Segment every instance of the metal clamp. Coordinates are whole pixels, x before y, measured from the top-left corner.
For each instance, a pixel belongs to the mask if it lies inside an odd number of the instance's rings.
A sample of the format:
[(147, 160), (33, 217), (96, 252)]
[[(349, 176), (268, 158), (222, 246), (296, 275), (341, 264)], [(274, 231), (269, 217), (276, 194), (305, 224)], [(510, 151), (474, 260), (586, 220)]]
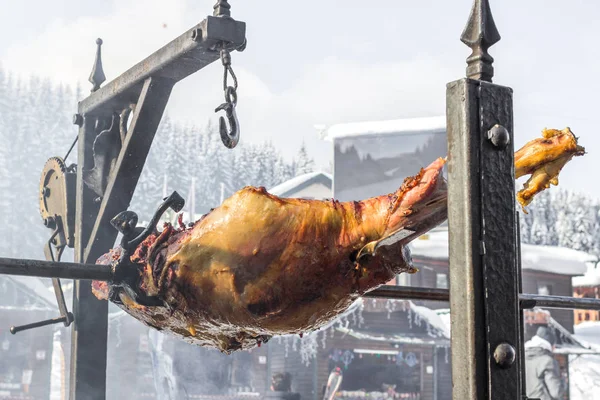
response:
[(157, 231), (157, 225), (163, 215), (169, 208), (176, 212), (182, 211), (186, 201), (175, 191), (165, 199), (159, 207), (148, 224), (145, 228), (137, 227), (138, 219), (138, 215), (132, 211), (124, 211), (120, 213), (111, 220), (111, 224), (122, 234), (121, 245), (122, 251), (119, 259), (113, 268), (113, 284), (110, 289), (109, 298), (116, 303), (121, 303), (118, 294), (123, 289), (140, 304), (148, 306), (162, 305), (161, 301), (154, 297), (147, 296), (137, 291), (139, 276), (137, 269), (131, 264), (130, 257), (138, 246), (153, 233)]

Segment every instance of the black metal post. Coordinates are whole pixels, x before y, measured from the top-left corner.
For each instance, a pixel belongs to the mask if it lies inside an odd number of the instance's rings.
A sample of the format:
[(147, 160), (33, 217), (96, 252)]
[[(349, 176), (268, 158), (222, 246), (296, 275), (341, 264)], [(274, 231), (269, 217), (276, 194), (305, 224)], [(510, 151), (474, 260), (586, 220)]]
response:
[[(104, 400), (106, 389), (106, 368), (108, 313), (108, 302), (99, 300), (94, 296), (91, 290), (91, 280), (75, 280), (73, 292), (73, 310), (74, 320), (71, 333), (71, 350), (69, 384), (69, 400)], [(85, 117), (79, 131), (76, 206), (76, 229), (74, 259), (76, 263), (87, 263), (84, 254), (85, 246), (89, 239), (98, 211), (98, 204), (95, 200), (96, 195), (84, 184), (82, 170), (93, 168), (93, 158), (92, 145), (96, 136), (95, 127), (96, 119), (89, 117)], [(105, 243), (106, 250), (114, 243)]]
[(517, 278), (517, 252), (513, 140), (512, 89), (488, 83), (493, 76), (492, 59), (486, 50), (500, 39), (491, 15), (489, 4), (484, 0), (475, 0), (468, 24), (461, 38), (474, 51), (467, 61), (467, 78), (447, 84), (447, 112), (449, 191), (450, 303), (451, 308), (453, 400), (519, 399), (521, 392), (516, 352), (520, 345), (519, 294)]

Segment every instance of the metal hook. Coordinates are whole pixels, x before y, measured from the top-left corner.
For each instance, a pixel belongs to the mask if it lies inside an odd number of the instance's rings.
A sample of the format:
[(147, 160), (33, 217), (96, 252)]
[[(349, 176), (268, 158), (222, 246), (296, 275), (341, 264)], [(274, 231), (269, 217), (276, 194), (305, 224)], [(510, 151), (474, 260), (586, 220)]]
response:
[(219, 120), (219, 128), (221, 139), (225, 146), (231, 149), (235, 148), (239, 141), (240, 133), (239, 124), (237, 116), (235, 110), (235, 104), (230, 102), (226, 102), (216, 108), (215, 112), (221, 111), (225, 111), (227, 120), (228, 120), (230, 128), (228, 128), (225, 119), (222, 115)]

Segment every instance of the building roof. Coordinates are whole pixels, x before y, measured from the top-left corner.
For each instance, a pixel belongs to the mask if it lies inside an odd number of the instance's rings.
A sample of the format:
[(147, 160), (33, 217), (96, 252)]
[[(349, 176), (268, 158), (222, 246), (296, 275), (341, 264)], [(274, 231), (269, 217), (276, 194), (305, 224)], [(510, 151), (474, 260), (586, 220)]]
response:
[(331, 189), (332, 185), (332, 176), (324, 172), (313, 172), (311, 173), (303, 174), (282, 183), (268, 190), (269, 193), (280, 197), (284, 197), (294, 193), (314, 184), (321, 184)]
[[(384, 332), (380, 330), (359, 325), (355, 326), (343, 325), (335, 322), (327, 326), (334, 326), (335, 330), (351, 337), (358, 339), (382, 342), (404, 344), (438, 345), (443, 346), (449, 345), (450, 333), (450, 329), (438, 315), (436, 311), (422, 306), (415, 305), (412, 301), (402, 300), (388, 299), (387, 302), (392, 302), (401, 303), (409, 313), (409, 319), (413, 320), (412, 326), (423, 327), (423, 333), (409, 332), (400, 330), (396, 333)], [(361, 310), (368, 301), (379, 301), (375, 299), (366, 300), (368, 299), (361, 298), (346, 312), (342, 315), (347, 316), (354, 312)], [(388, 311), (393, 312), (402, 310), (394, 308)]]
[(573, 278), (572, 281), (574, 287), (593, 287), (600, 286), (600, 269), (597, 268), (596, 265), (589, 265), (587, 271), (585, 275)]
[[(596, 257), (583, 252), (561, 247), (521, 244), (521, 262), (523, 270), (532, 270), (546, 272), (556, 274), (573, 276), (585, 274), (588, 269), (587, 263), (596, 260)], [(415, 257), (448, 261), (449, 256), (448, 241), (448, 230), (438, 230), (422, 236), (422, 240), (416, 240), (410, 243), (411, 254)]]
[(402, 344), (447, 346), (450, 343), (449, 338), (441, 337), (412, 337), (400, 332), (397, 334), (383, 334), (371, 331), (341, 327), (335, 327), (336, 331), (353, 338), (358, 339), (379, 342)]
[(435, 117), (413, 118), (378, 121), (372, 121), (336, 124), (329, 126), (315, 126), (319, 134), (322, 139), (331, 141), (337, 139), (350, 137), (373, 136), (395, 135), (402, 134), (410, 134), (420, 132), (445, 132), (446, 128), (446, 116), (437, 116)]
[(598, 354), (600, 349), (580, 339), (571, 333), (550, 316), (547, 325), (555, 330), (555, 335), (559, 340), (554, 351), (557, 354)]

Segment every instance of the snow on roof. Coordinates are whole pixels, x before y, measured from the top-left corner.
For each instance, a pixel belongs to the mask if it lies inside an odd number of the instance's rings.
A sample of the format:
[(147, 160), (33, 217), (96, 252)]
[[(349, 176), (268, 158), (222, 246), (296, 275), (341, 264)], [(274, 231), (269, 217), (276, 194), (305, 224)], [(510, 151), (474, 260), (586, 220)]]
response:
[(433, 345), (448, 344), (448, 338), (443, 337), (441, 338), (434, 338), (428, 339), (406, 336), (401, 334), (391, 335), (387, 335), (370, 332), (366, 332), (344, 327), (335, 327), (336, 330), (344, 334), (358, 339), (375, 341), (392, 342), (402, 344), (429, 345)]
[(291, 179), (284, 182), (268, 190), (268, 192), (274, 195), (279, 196), (284, 196), (299, 187), (310, 184), (314, 182), (323, 182), (327, 186), (331, 187), (332, 177), (331, 175), (323, 172), (314, 172), (310, 173), (304, 174)]
[(443, 318), (437, 312), (437, 310), (433, 310), (422, 306), (416, 306), (414, 303), (410, 302), (411, 308), (415, 313), (419, 315), (423, 318), (433, 327), (443, 334), (443, 337), (450, 338), (450, 327)]
[[(436, 313), (439, 319), (443, 322), (446, 327), (446, 329), (449, 333), (451, 329), (450, 308), (446, 309), (439, 309), (435, 310)], [(450, 338), (450, 334), (448, 335)]]
[[(430, 309), (426, 307), (415, 305), (412, 301), (388, 299), (387, 302), (398, 302), (408, 305), (410, 310), (414, 315), (412, 318), (418, 326), (423, 322), (433, 329), (427, 329), (428, 335), (433, 338), (446, 339), (450, 339), (450, 329), (438, 315), (435, 310)], [(337, 330), (348, 334), (352, 333), (353, 337), (372, 340), (384, 340), (407, 343), (435, 343), (434, 341), (430, 341), (420, 338), (414, 338), (408, 337), (404, 334), (392, 335), (387, 335), (371, 332), (365, 332), (345, 326), (336, 326)], [(357, 310), (363, 307), (365, 299), (361, 298), (351, 307)], [(346, 316), (350, 314), (352, 310), (349, 310), (344, 313)], [(373, 302), (375, 299), (371, 299)]]
[[(583, 353), (586, 351), (590, 353), (597, 353), (596, 349), (592, 348), (588, 343), (583, 342), (571, 333), (557, 321), (554, 318), (550, 317), (548, 321), (548, 326), (552, 327), (557, 331), (560, 337), (561, 344), (556, 346), (557, 347), (554, 352), (558, 354), (562, 353), (565, 354), (575, 353), (572, 349), (579, 349), (578, 353)], [(539, 308), (534, 308), (535, 310)]]
[[(533, 270), (572, 276), (585, 274), (588, 269), (587, 263), (596, 260), (596, 257), (583, 252), (562, 247), (521, 244), (521, 259), (522, 269), (527, 270)], [(410, 247), (413, 257), (422, 257), (447, 261), (449, 257), (448, 240), (448, 230), (433, 231), (410, 243)]]
[(354, 137), (374, 135), (408, 134), (420, 132), (434, 132), (446, 130), (446, 116), (438, 116), (434, 117), (415, 118), (377, 121), (373, 121), (337, 124), (329, 126), (314, 126), (319, 132), (320, 137), (325, 140), (331, 140), (348, 137)]
[(600, 286), (600, 270), (593, 265), (588, 265), (588, 269), (585, 275), (583, 276), (573, 278), (572, 281), (574, 287), (596, 286)]

